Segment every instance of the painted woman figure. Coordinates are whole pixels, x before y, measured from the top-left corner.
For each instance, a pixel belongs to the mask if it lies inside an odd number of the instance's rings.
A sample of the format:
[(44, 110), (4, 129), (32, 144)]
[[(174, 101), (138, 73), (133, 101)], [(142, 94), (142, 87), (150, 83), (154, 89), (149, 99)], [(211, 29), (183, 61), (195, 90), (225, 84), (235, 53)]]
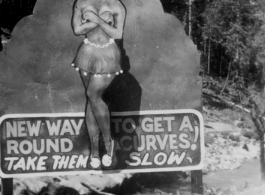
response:
[[(101, 163), (106, 167), (110, 166), (112, 162), (113, 142), (110, 130), (110, 113), (108, 107), (102, 99), (102, 95), (104, 91), (110, 84), (116, 75), (123, 73), (120, 64), (120, 51), (115, 42), (114, 39), (122, 39), (124, 25), (126, 13), (125, 8), (119, 0), (77, 0), (74, 5), (74, 11), (72, 19), (72, 25), (75, 35), (84, 35), (84, 41), (80, 46), (72, 65), (80, 74), (86, 89), (86, 93), (88, 100), (86, 111), (86, 123), (90, 139), (91, 146), (90, 165), (94, 168), (100, 167)], [(99, 137), (101, 131), (107, 152), (107, 154), (104, 154), (101, 161), (99, 157)]]

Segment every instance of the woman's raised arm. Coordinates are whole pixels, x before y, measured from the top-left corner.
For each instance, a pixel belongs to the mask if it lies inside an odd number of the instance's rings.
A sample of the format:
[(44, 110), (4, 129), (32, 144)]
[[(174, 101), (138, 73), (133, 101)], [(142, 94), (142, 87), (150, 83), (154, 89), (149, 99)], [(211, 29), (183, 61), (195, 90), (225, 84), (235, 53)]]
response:
[(112, 13), (114, 17), (114, 26), (112, 26), (108, 24), (103, 20), (100, 17), (97, 23), (99, 24), (99, 25), (111, 38), (116, 39), (122, 39), (123, 33), (124, 24), (126, 15), (126, 12), (124, 6), (118, 1), (117, 0), (118, 4), (117, 4), (118, 6), (113, 10), (111, 10)]
[(80, 9), (75, 2), (74, 8), (74, 12), (72, 18), (72, 26), (73, 30), (76, 35), (83, 35), (89, 32), (98, 26), (98, 24), (88, 21), (82, 19), (82, 13)]

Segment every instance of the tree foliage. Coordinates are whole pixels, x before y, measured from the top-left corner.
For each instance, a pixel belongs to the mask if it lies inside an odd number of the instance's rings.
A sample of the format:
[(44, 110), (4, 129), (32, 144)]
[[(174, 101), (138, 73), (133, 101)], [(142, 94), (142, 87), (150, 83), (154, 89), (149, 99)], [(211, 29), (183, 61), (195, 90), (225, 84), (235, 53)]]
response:
[(214, 45), (224, 49), (228, 64), (231, 63), (232, 67), (232, 72), (237, 76), (249, 77), (245, 74), (248, 73), (249, 64), (252, 51), (252, 38), (258, 27), (257, 23), (257, 19), (255, 15), (257, 5), (249, 0), (224, 0), (220, 1), (213, 1), (207, 5), (204, 13), (203, 14), (204, 19), (203, 34), (204, 39), (209, 39)]
[(183, 24), (187, 33), (198, 47), (202, 55), (202, 67), (210, 76), (217, 75), (221, 77), (226, 76), (226, 82), (222, 91), (224, 91), (227, 83), (232, 83), (230, 87), (234, 88), (242, 94), (249, 100), (249, 105), (251, 108), (251, 116), (258, 132), (260, 136), (260, 141), (261, 155), (260, 155), (262, 175), (263, 180), (265, 181), (265, 158), (264, 154), (265, 112), (265, 0), (196, 0), (192, 1), (186, 0), (171, 0), (173, 7), (170, 12), (177, 16)]
[(265, 115), (265, 5), (263, 1), (245, 0), (223, 0), (221, 1), (212, 1), (206, 5), (205, 11), (203, 14), (204, 19), (203, 34), (204, 39), (208, 39), (212, 45), (217, 45), (224, 49), (226, 57), (228, 58), (227, 62), (229, 63), (227, 77), (227, 81), (232, 74), (233, 78), (241, 78), (243, 79), (238, 79), (242, 84), (238, 90), (244, 91), (245, 96), (249, 99), (249, 106), (251, 106), (251, 112), (250, 114), (260, 137), (260, 152), (261, 172), (262, 178), (265, 182), (265, 158), (264, 151)]

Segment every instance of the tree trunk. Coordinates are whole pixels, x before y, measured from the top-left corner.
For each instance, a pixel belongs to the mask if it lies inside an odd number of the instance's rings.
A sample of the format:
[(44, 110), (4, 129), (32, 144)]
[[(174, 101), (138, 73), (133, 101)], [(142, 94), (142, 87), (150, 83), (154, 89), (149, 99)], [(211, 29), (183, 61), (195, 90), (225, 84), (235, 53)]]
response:
[(206, 61), (207, 57), (207, 41), (205, 37), (204, 38), (203, 45), (204, 43), (203, 48), (203, 56), (202, 61), (205, 68), (206, 63), (207, 59)]
[(204, 36), (204, 54), (206, 57), (207, 49), (207, 40)]
[(2, 25), (1, 26), (2, 19), (2, 13), (1, 15), (2, 11), (1, 13), (2, 7), (2, 0), (0, 0), (0, 50), (1, 52), (3, 48), (2, 43), (2, 29), (1, 31)]
[(191, 39), (192, 37), (191, 33), (192, 31), (192, 0), (189, 0), (188, 4), (189, 8), (189, 10), (188, 23), (189, 29), (188, 34)]
[(219, 71), (219, 75), (221, 78), (222, 74), (222, 70), (223, 58), (223, 50), (221, 47), (221, 58), (220, 63), (219, 67), (220, 65), (219, 69), (220, 67)]
[(260, 132), (260, 156), (261, 172), (261, 177), (263, 182), (265, 182), (265, 158), (264, 151), (265, 153), (264, 144), (264, 133), (262, 132)]
[(231, 67), (232, 63), (230, 61), (229, 66), (227, 76), (224, 87), (223, 88), (221, 91), (220, 96), (223, 94), (224, 90), (226, 87), (228, 82), (231, 69)]
[(207, 70), (209, 76), (211, 69), (210, 71), (210, 67), (211, 63), (210, 64), (211, 58), (211, 41), (209, 38), (208, 52), (208, 72)]
[(265, 156), (264, 152), (265, 152), (264, 144), (265, 128), (264, 130), (265, 124), (264, 117), (264, 111), (263, 109), (261, 113), (260, 107), (260, 103), (264, 104), (255, 98), (252, 97), (252, 95), (250, 95), (249, 100), (249, 102), (252, 108), (251, 109), (250, 115), (259, 135), (260, 139), (260, 162), (261, 170), (260, 168), (262, 182), (265, 182)]

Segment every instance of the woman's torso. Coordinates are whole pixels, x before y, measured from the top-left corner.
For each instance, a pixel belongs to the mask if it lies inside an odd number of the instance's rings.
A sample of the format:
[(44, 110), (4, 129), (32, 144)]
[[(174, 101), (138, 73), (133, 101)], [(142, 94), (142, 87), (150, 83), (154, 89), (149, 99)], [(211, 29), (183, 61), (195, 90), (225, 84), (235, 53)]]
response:
[[(78, 0), (77, 2), (77, 6), (78, 6), (81, 12), (81, 16), (84, 12), (90, 11), (94, 13), (107, 23), (108, 23), (113, 26), (115, 25), (113, 10), (115, 6), (114, 2), (117, 0)], [(96, 28), (86, 34), (86, 38), (91, 42), (98, 44), (103, 44), (108, 43), (111, 37), (100, 27), (96, 27)]]

